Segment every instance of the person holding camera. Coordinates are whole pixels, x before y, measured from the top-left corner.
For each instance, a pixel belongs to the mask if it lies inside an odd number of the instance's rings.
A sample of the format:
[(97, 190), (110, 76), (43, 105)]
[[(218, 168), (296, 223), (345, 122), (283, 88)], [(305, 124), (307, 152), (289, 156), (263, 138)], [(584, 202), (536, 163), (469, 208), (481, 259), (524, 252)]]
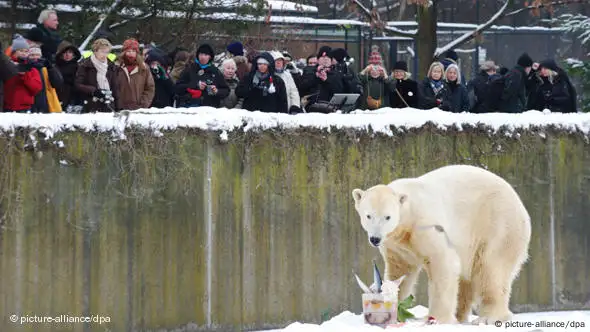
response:
[(34, 69), (28, 58), (29, 46), (26, 40), (18, 34), (11, 45), (11, 59), (16, 68), (18, 73), (7, 80), (4, 84), (4, 91), (3, 112), (30, 113), (35, 102), (35, 96), (44, 89), (41, 81), (41, 77), (36, 69)]
[(83, 113), (96, 112), (116, 112), (116, 101), (118, 96), (116, 83), (117, 69), (116, 65), (107, 58), (112, 48), (112, 46), (108, 40), (101, 38), (94, 41), (92, 48), (93, 54), (80, 62), (76, 75), (75, 83), (75, 87), (84, 101)]
[(561, 68), (557, 64), (554, 59), (549, 59), (542, 62), (538, 65), (538, 71), (541, 82), (531, 95), (530, 109), (542, 111), (548, 108), (551, 112), (568, 113), (573, 113), (577, 112), (576, 102), (577, 96), (576, 91), (569, 79), (566, 72)]
[[(18, 75), (17, 66), (13, 63), (9, 57), (2, 53), (0, 53), (0, 112), (2, 112), (4, 107), (4, 82), (6, 82), (12, 78)], [(0, 41), (0, 50), (4, 49)]]
[(173, 105), (174, 95), (174, 85), (166, 69), (168, 63), (165, 54), (157, 49), (152, 49), (147, 54), (146, 62), (148, 63), (155, 85), (155, 91), (151, 106), (155, 108), (161, 108), (170, 107)]
[(213, 64), (215, 54), (213, 48), (207, 44), (203, 44), (197, 48), (197, 59), (185, 68), (176, 84), (175, 88), (177, 96), (177, 107), (192, 107), (207, 106), (219, 108), (222, 100), (230, 94), (230, 90), (225, 80), (223, 75)]
[(322, 46), (317, 55), (318, 63), (314, 71), (307, 71), (304, 74), (301, 90), (311, 94), (302, 96), (302, 104), (307, 112), (330, 113), (335, 111), (334, 107), (329, 103), (335, 93), (345, 93), (345, 88), (343, 82), (343, 74), (334, 68), (332, 61), (331, 47), (327, 46)]

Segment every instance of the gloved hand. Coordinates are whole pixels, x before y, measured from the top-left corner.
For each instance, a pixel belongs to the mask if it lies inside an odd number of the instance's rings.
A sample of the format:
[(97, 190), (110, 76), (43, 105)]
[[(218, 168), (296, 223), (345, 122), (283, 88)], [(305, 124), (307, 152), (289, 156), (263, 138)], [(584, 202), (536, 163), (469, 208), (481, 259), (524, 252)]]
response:
[(39, 59), (35, 61), (30, 61), (30, 65), (35, 68), (39, 69), (43, 69), (41, 68), (45, 67), (43, 59)]
[(302, 112), (301, 108), (295, 105), (292, 105), (289, 110), (289, 114), (295, 114), (302, 113)]
[(202, 94), (202, 91), (197, 89), (193, 89), (187, 88), (186, 91), (190, 94), (193, 99), (197, 99), (201, 98)]
[(34, 66), (30, 63), (28, 62), (20, 62), (20, 60), (17, 66), (17, 69), (20, 73), (24, 73), (30, 71), (33, 67)]
[(105, 96), (104, 92), (100, 89), (97, 88), (94, 92), (93, 95), (93, 97), (96, 97), (98, 99), (104, 99), (105, 97)]

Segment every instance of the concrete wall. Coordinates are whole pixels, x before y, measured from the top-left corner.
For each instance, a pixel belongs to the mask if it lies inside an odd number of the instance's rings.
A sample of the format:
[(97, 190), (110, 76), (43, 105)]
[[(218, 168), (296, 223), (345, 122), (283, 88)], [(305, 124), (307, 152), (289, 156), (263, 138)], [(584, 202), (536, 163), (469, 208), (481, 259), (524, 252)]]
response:
[[(544, 137), (523, 132), (518, 140), (502, 135), (491, 137), (485, 132), (442, 133), (428, 128), (391, 137), (372, 137), (352, 132), (296, 132), (253, 134), (231, 134), (227, 143), (217, 141), (218, 134), (178, 130), (159, 138), (130, 131), (127, 141), (113, 142), (108, 134), (59, 134), (55, 140), (63, 140), (65, 148), (43, 145), (44, 155), (23, 151), (21, 138), (0, 137), (0, 219), (0, 310), (4, 315), (0, 331), (37, 331), (45, 325), (19, 325), (7, 321), (10, 314), (110, 316), (110, 325), (88, 324), (89, 331), (157, 331), (178, 328), (226, 331), (281, 326), (296, 320), (316, 322), (345, 310), (360, 312), (360, 291), (352, 278), (352, 268), (365, 280), (371, 279), (371, 260), (379, 253), (369, 245), (352, 204), (351, 189), (389, 182), (398, 177), (416, 176), (437, 167), (453, 163), (480, 164), (506, 178), (519, 192), (532, 217), (533, 230), (530, 261), (515, 284), (511, 306), (515, 311), (590, 307), (589, 214), (590, 150), (582, 137), (554, 134)], [(427, 304), (425, 281), (423, 275), (417, 296), (420, 304)], [(84, 331), (84, 324), (67, 325), (69, 331)], [(56, 331), (64, 326), (52, 324)]]

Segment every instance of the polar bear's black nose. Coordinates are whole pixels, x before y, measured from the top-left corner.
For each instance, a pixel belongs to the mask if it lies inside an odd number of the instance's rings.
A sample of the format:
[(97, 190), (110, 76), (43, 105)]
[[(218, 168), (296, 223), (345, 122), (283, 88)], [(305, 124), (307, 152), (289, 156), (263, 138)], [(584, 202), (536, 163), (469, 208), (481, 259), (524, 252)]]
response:
[(377, 237), (373, 237), (373, 236), (369, 238), (370, 243), (374, 246), (376, 247), (379, 246), (381, 239), (382, 238)]

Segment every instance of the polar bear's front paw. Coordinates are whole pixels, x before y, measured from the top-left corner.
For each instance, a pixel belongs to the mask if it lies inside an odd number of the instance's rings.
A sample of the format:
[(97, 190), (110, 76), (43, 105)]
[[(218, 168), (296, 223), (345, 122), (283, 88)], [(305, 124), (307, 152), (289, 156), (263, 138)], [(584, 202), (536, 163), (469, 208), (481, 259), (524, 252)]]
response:
[(510, 321), (512, 318), (512, 313), (504, 313), (506, 314), (481, 316), (473, 321), (472, 324), (475, 325), (482, 325), (480, 324), (489, 325), (496, 324), (497, 322), (501, 322), (502, 324), (507, 321)]

